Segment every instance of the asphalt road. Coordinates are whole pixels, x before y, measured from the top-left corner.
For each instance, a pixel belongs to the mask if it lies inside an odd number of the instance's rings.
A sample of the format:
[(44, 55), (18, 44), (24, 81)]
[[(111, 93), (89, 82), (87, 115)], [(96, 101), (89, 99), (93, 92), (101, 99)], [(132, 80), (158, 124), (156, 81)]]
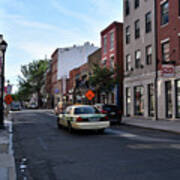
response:
[(74, 134), (69, 134), (67, 130), (63, 129), (59, 130), (56, 125), (56, 117), (45, 111), (36, 111), (24, 111), (12, 113), (14, 129), (13, 139), (18, 180), (101, 180), (171, 180), (180, 179), (180, 135), (150, 130), (136, 128), (128, 126), (114, 126), (106, 130), (104, 134), (98, 134), (95, 132), (77, 132)]

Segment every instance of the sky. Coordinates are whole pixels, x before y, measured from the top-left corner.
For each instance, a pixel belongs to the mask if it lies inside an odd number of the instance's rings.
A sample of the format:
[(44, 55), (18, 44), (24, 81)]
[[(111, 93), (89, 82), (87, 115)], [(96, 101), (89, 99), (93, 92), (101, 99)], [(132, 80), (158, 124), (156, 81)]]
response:
[(25, 65), (34, 60), (40, 59), (49, 58), (56, 48), (61, 47), (61, 48), (74, 45), (81, 45), (88, 41), (95, 44), (96, 46), (100, 47), (100, 32), (114, 21), (123, 22), (122, 12), (123, 4), (122, 0), (42, 0), (0, 0), (0, 32), (8, 44), (8, 48), (6, 52), (6, 65), (5, 69), (6, 75), (6, 80), (10, 80), (10, 83), (13, 84), (13, 92), (17, 91), (18, 76), (21, 75), (20, 70), (22, 65)]

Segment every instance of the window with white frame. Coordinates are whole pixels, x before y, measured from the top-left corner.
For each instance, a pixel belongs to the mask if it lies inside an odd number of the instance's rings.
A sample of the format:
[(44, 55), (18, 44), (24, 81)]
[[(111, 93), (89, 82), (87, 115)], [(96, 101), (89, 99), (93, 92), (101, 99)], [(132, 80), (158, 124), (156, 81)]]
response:
[(130, 14), (130, 5), (129, 0), (126, 0), (125, 3), (125, 14), (126, 16)]
[(161, 25), (167, 24), (169, 21), (169, 2), (168, 1), (164, 2), (161, 6)]
[(134, 7), (135, 9), (139, 7), (140, 4), (140, 0), (134, 0)]
[(152, 63), (152, 46), (150, 45), (149, 44), (146, 48), (146, 61), (147, 65), (153, 64)]
[(146, 33), (147, 33), (151, 32), (152, 28), (152, 18), (151, 20), (152, 16), (151, 18), (151, 12), (149, 12), (145, 15), (145, 19), (146, 23), (145, 21), (146, 25)]
[(131, 56), (128, 54), (126, 57), (126, 70), (127, 72), (131, 70)]
[(112, 32), (114, 31), (110, 32), (110, 48), (111, 50), (114, 49), (114, 32)]
[(140, 20), (139, 19), (135, 21), (135, 39), (139, 38), (140, 36)]
[(103, 40), (103, 44), (104, 54), (108, 53), (107, 52), (107, 36), (104, 36)]
[(126, 29), (126, 44), (129, 44), (130, 42), (130, 26), (127, 26)]
[(141, 67), (141, 51), (139, 50), (138, 49), (135, 53), (135, 66), (137, 69)]
[(110, 69), (113, 70), (114, 70), (115, 63), (114, 62), (114, 56), (111, 56), (110, 61)]
[(169, 62), (170, 60), (170, 46), (169, 41), (162, 43), (162, 61), (165, 62)]

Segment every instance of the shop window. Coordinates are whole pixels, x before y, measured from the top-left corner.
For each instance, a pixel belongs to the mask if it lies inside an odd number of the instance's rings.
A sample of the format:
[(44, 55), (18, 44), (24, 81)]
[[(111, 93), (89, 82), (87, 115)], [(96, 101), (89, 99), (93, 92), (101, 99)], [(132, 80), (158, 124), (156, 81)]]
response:
[(126, 44), (129, 44), (130, 42), (130, 26), (127, 26), (126, 29)]
[(154, 117), (155, 111), (155, 102), (154, 89), (154, 85), (153, 84), (149, 84), (148, 87), (148, 109), (149, 107), (148, 113), (149, 111), (149, 116)]
[(163, 43), (162, 44), (162, 58), (163, 62), (169, 62), (170, 60), (170, 45), (168, 40), (167, 42)]
[(131, 89), (130, 88), (126, 88), (126, 116), (130, 116), (131, 112)]
[(145, 21), (146, 27), (146, 33), (147, 33), (151, 32), (152, 28), (152, 21), (151, 16), (151, 12), (149, 12), (145, 15), (145, 19), (146, 23)]
[(175, 86), (176, 92), (176, 97), (175, 95), (176, 99), (175, 97), (176, 101), (176, 117), (179, 118), (180, 118), (180, 80), (177, 80), (175, 84), (176, 88)]
[(114, 97), (115, 99), (114, 93), (111, 93), (111, 103), (114, 104), (115, 102), (114, 101)]
[(140, 36), (140, 20), (136, 20), (135, 23), (135, 39), (139, 38)]
[(135, 115), (139, 115), (140, 116), (144, 115), (144, 87), (142, 86), (137, 86), (136, 88), (135, 86), (134, 93), (134, 103), (135, 111)]
[(150, 45), (146, 47), (146, 61), (147, 65), (153, 64), (152, 63), (152, 46)]
[(172, 118), (173, 111), (172, 96), (172, 90), (171, 81), (167, 81), (166, 83), (165, 81), (165, 90), (166, 104), (166, 117), (168, 118)]
[(167, 1), (161, 5), (161, 25), (167, 24), (169, 21), (169, 2)]

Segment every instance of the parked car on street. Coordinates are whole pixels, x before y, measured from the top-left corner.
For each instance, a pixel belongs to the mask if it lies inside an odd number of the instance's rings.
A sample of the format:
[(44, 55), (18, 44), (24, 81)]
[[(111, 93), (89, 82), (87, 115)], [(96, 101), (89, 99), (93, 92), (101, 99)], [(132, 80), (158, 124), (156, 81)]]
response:
[(38, 107), (39, 106), (35, 103), (30, 103), (28, 107), (28, 108), (33, 109), (37, 109)]
[(109, 119), (111, 123), (120, 123), (121, 121), (122, 111), (121, 113), (120, 107), (116, 105), (102, 104), (95, 104), (94, 107), (98, 109), (97, 110), (101, 112), (102, 114), (106, 114)]
[(99, 113), (93, 106), (87, 105), (71, 105), (73, 106), (69, 106), (65, 109), (64, 113), (59, 114), (58, 118), (57, 119), (57, 124), (60, 129), (61, 127), (62, 126), (67, 127), (70, 133), (73, 129), (90, 130), (98, 130), (102, 132), (103, 132), (105, 128), (109, 127), (110, 123), (108, 120), (106, 115), (104, 114)]
[(20, 111), (21, 110), (21, 106), (20, 102), (16, 101), (13, 101), (10, 106), (11, 111)]

